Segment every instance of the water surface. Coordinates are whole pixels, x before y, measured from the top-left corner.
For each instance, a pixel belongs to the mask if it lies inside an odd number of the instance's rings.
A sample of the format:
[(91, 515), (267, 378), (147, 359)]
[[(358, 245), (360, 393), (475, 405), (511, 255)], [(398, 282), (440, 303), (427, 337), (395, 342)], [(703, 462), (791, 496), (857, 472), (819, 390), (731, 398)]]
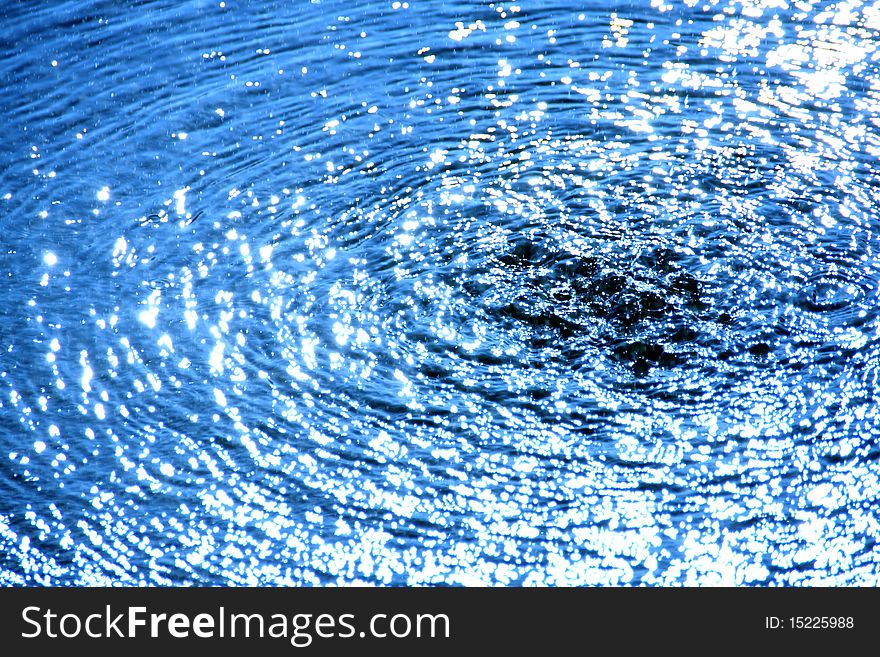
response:
[(880, 7), (861, 2), (635, 2), (610, 8), (608, 3), (358, 2), (76, 2), (8, 3), (0, 10), (0, 109), (5, 121), (0, 164), (0, 583), (59, 585), (132, 584), (851, 585), (878, 585), (880, 294)]

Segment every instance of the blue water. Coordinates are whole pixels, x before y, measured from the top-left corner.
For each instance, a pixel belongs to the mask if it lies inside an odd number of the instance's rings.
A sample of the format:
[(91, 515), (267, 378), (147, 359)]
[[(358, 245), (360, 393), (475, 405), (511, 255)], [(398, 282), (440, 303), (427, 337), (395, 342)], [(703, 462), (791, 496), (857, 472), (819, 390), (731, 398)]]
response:
[(879, 585), (880, 457), (880, 9), (870, 3), (768, 0), (605, 3), (523, 2), (516, 5), (441, 0), (73, 2), (5, 2), (0, 10), (0, 240), (0, 584), (100, 584)]

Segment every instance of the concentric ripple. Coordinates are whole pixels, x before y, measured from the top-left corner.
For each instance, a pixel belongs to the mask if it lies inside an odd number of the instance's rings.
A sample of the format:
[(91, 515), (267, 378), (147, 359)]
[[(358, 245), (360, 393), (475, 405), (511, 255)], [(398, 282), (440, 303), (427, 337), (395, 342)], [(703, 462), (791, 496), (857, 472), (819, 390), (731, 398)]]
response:
[[(1, 582), (55, 584), (489, 584), (493, 585), (880, 584), (877, 543), (880, 251), (880, 93), (880, 11), (865, 3), (709, 2), (705, 4), (648, 2), (614, 11), (596, 3), (574, 10), (548, 1), (518, 5), (435, 2), (163, 3), (110, 9), (79, 1), (18, 16), (2, 8), (4, 83), (25, 91), (0, 98), (12, 126), (2, 156), (6, 287), (0, 290)], [(135, 33), (142, 53), (129, 56)]]

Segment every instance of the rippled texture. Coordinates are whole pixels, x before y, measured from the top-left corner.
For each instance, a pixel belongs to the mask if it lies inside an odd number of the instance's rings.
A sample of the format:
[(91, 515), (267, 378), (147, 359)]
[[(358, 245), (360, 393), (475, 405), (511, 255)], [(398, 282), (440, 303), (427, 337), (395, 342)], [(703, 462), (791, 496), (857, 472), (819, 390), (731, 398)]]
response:
[(0, 146), (3, 285), (0, 289), (0, 584), (484, 584), (501, 585), (880, 584), (877, 550), (880, 230), (880, 6), (859, 2), (642, 2), (612, 10), (607, 3), (321, 2), (6, 3), (0, 11), (0, 107), (7, 126)]

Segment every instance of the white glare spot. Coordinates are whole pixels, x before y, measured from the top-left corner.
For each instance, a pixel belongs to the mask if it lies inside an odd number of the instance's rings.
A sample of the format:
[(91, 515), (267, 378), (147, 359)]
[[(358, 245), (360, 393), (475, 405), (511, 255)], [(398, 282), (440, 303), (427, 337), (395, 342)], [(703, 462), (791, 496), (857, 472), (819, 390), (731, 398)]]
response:
[(157, 307), (151, 307), (143, 311), (139, 315), (139, 321), (149, 328), (151, 329), (155, 328), (159, 310)]
[(214, 388), (214, 397), (217, 404), (224, 407), (227, 405), (227, 400), (225, 395), (220, 389)]
[(172, 198), (176, 201), (175, 210), (178, 215), (186, 215), (186, 194), (190, 189), (189, 185), (186, 187), (175, 191)]

